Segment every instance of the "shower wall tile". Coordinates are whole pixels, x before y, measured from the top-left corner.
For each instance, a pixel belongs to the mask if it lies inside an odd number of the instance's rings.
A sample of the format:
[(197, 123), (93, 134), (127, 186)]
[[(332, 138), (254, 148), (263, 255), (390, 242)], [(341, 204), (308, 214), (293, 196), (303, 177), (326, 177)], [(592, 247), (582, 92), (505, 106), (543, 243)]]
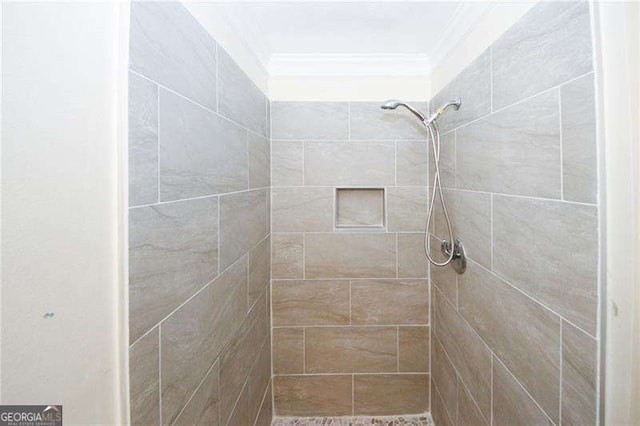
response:
[(432, 400), (431, 413), (435, 424), (439, 426), (441, 425), (448, 426), (454, 426), (454, 423), (447, 412), (443, 401), (436, 384), (432, 378), (431, 383)]
[(224, 269), (235, 261), (266, 236), (267, 232), (267, 217), (266, 190), (261, 189), (250, 191), (220, 196), (220, 269)]
[(132, 2), (131, 7), (130, 45), (129, 56), (131, 69), (193, 100), (211, 110), (216, 110), (216, 43), (185, 8), (180, 3), (164, 2)]
[(249, 251), (249, 265), (248, 298), (248, 305), (251, 306), (258, 298), (268, 286), (271, 275), (270, 267), (271, 257), (271, 246), (270, 237), (267, 237)]
[(588, 1), (575, 2), (541, 3), (537, 5), (492, 45), (493, 109), (499, 109), (591, 71), (593, 69), (589, 6)]
[[(456, 177), (456, 131), (452, 131), (441, 136), (440, 152), (439, 156), (440, 160), (439, 162), (440, 180), (443, 188), (457, 188)], [(433, 154), (433, 148), (430, 141), (427, 148), (428, 162), (428, 176), (429, 186), (433, 186), (435, 170), (436, 171)]]
[(473, 190), (551, 198), (561, 198), (561, 170), (559, 100), (558, 90), (552, 90), (466, 126), (456, 131), (456, 159), (458, 188)]
[(428, 324), (429, 312), (429, 295), (428, 282), (424, 280), (355, 280), (351, 282), (351, 324), (383, 325), (402, 324)]
[(199, 424), (204, 424), (216, 426), (220, 424), (220, 404), (219, 381), (219, 364), (217, 360), (207, 374), (192, 397), (178, 417), (175, 424), (187, 426)]
[(246, 385), (242, 390), (242, 391), (236, 403), (235, 407), (226, 424), (228, 426), (242, 426), (250, 424), (249, 416), (248, 397), (248, 389)]
[(305, 185), (326, 186), (336, 185), (371, 186), (395, 185), (395, 144), (391, 142), (377, 142), (357, 143), (345, 142), (341, 143), (335, 142), (306, 142), (304, 156), (304, 179)]
[[(454, 234), (458, 238), (463, 241), (466, 255), (486, 267), (491, 268), (491, 228), (492, 224), (491, 220), (492, 208), (491, 194), (466, 191), (450, 190), (445, 190), (444, 195)], [(435, 234), (442, 239), (448, 239), (448, 228), (441, 207), (439, 206), (433, 209), (437, 212), (434, 216)]]
[(499, 196), (494, 196), (494, 271), (508, 281), (593, 335), (596, 335), (598, 241), (597, 230), (597, 207), (552, 201)]
[(420, 233), (398, 233), (397, 237), (398, 239), (398, 278), (426, 278), (428, 275), (428, 262), (424, 250), (424, 234)]
[(425, 374), (365, 375), (354, 375), (353, 399), (355, 415), (389, 415), (401, 413), (406, 414), (419, 414), (429, 411), (429, 375)]
[(267, 136), (266, 129), (266, 106), (267, 98), (233, 60), (226, 51), (218, 46), (218, 113), (230, 119), (244, 127), (262, 136)]
[(433, 329), (440, 343), (455, 366), (460, 378), (464, 382), (483, 415), (488, 419), (490, 418), (491, 390), (491, 352), (477, 333), (456, 311), (455, 305), (451, 305), (437, 290), (433, 296), (434, 303)]
[(526, 426), (534, 424), (539, 425), (553, 425), (554, 423), (545, 414), (522, 386), (517, 382), (512, 374), (494, 357), (493, 362), (493, 424), (497, 426)]
[(349, 325), (349, 282), (344, 280), (272, 280), (272, 303), (273, 309), (272, 318), (273, 326), (300, 326), (323, 325)]
[(248, 189), (248, 178), (247, 131), (217, 115), (179, 96), (165, 90), (160, 89), (160, 194), (161, 202), (243, 190)]
[(269, 383), (271, 378), (271, 345), (269, 339), (265, 339), (249, 376), (247, 383), (248, 405), (250, 424), (257, 418), (264, 398), (265, 390)]
[[(560, 351), (560, 318), (477, 264), (470, 262), (467, 266), (467, 272), (459, 278), (459, 309), (461, 314), (489, 346), (493, 352), (506, 365), (551, 418), (557, 421), (559, 409)], [(436, 333), (440, 330), (436, 324)]]
[(275, 413), (276, 416), (340, 416), (352, 414), (352, 375), (308, 375), (306, 376), (275, 376), (273, 385)]
[(563, 321), (562, 328), (562, 424), (569, 424), (592, 425), (597, 424), (597, 341), (582, 331)]
[(255, 426), (271, 426), (272, 423), (273, 413), (272, 383), (268, 383), (266, 393), (263, 399), (261, 408), (256, 420)]
[(431, 266), (430, 269), (431, 273), (430, 278), (433, 289), (438, 291), (438, 294), (447, 299), (447, 300), (452, 306), (457, 307), (458, 301), (458, 275), (455, 271), (452, 266), (449, 265), (444, 267)]
[(130, 347), (129, 354), (130, 392), (131, 416), (131, 424), (137, 425), (144, 424), (160, 424), (159, 389), (159, 339), (158, 328), (154, 329), (141, 338)]
[(348, 116), (348, 104), (343, 102), (285, 102), (277, 101), (271, 103), (271, 138), (276, 139), (299, 140), (344, 140), (348, 138), (349, 121)]
[(429, 362), (430, 354), (429, 347), (430, 343), (429, 328), (426, 326), (404, 326), (398, 328), (398, 370), (401, 372), (409, 372), (418, 373), (420, 372), (429, 373)]
[(249, 189), (269, 187), (270, 185), (270, 143), (268, 139), (250, 132), (248, 132), (248, 150), (249, 164), (248, 173)]
[(273, 328), (273, 374), (302, 374), (304, 371), (304, 336), (305, 330), (302, 328)]
[(129, 216), (129, 296), (130, 309), (129, 322), (131, 343), (137, 339), (168, 315), (196, 292), (218, 275), (218, 222), (217, 217), (218, 201), (216, 197), (130, 209)]
[(447, 102), (459, 96), (462, 97), (462, 105), (459, 111), (455, 112), (452, 107), (439, 121), (440, 128), (443, 133), (490, 113), (491, 109), (491, 53), (488, 49), (476, 59), (459, 74), (431, 100), (430, 105), (432, 110), (440, 107)]
[(390, 231), (399, 231), (424, 232), (426, 228), (426, 224), (428, 204), (426, 187), (391, 187), (386, 189), (388, 229)]
[(489, 426), (489, 421), (483, 415), (462, 381), (458, 377), (458, 407), (457, 424), (460, 426)]
[(305, 278), (394, 278), (396, 274), (396, 240), (395, 235), (382, 233), (326, 233), (322, 234), (305, 234)]
[(304, 348), (305, 360), (305, 372), (310, 373), (360, 373), (397, 371), (397, 352), (398, 344), (396, 327), (310, 327), (305, 330)]
[(303, 141), (273, 141), (271, 147), (271, 178), (273, 187), (282, 186), (299, 186), (303, 185), (304, 145)]
[[(413, 114), (402, 107), (395, 110), (382, 110), (381, 103), (371, 102), (352, 102), (349, 104), (350, 110), (350, 137), (352, 140), (403, 139), (415, 139), (419, 140), (425, 137), (426, 131), (422, 125)], [(428, 110), (428, 104), (421, 102), (412, 103), (412, 105), (419, 109), (426, 115)]]
[(128, 162), (129, 178), (129, 206), (157, 203), (158, 199), (158, 85), (129, 71), (129, 105), (128, 116), (129, 132), (128, 136), (129, 142)]
[(274, 232), (300, 232), (305, 231), (309, 232), (332, 231), (334, 220), (334, 189), (330, 187), (319, 188), (293, 187), (279, 188), (272, 188), (273, 228)]
[(586, 76), (562, 86), (561, 91), (563, 182), (563, 199), (588, 203), (597, 203), (597, 152), (596, 137), (595, 92), (594, 77), (592, 73)]
[(427, 175), (428, 159), (428, 143), (424, 140), (418, 141), (400, 141), (396, 143), (396, 184), (400, 186), (427, 186), (428, 174)]
[(204, 376), (213, 364), (226, 343), (235, 333), (247, 311), (247, 260), (245, 256), (163, 322), (161, 329), (162, 419), (167, 422), (173, 422), (176, 417)]
[(455, 425), (457, 422), (457, 383), (458, 383), (456, 371), (453, 365), (448, 358), (438, 339), (434, 338), (432, 342), (432, 352), (431, 356), (432, 368), (432, 376), (437, 388), (448, 416), (452, 419)]
[(304, 235), (300, 233), (275, 233), (271, 235), (272, 245), (272, 258), (271, 262), (272, 274), (272, 279), (280, 279), (303, 278), (304, 268)]

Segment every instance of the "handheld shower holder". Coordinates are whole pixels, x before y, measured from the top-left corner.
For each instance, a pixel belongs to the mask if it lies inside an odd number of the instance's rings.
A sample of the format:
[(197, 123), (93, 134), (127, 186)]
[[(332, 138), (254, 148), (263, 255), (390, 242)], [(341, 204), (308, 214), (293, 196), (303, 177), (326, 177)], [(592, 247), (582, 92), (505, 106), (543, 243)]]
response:
[[(459, 239), (455, 238), (454, 240), (453, 253), (451, 265), (455, 271), (459, 274), (463, 274), (466, 270), (466, 256), (463, 244)], [(451, 254), (451, 243), (446, 240), (442, 240), (440, 249), (442, 253), (445, 257), (449, 257)]]

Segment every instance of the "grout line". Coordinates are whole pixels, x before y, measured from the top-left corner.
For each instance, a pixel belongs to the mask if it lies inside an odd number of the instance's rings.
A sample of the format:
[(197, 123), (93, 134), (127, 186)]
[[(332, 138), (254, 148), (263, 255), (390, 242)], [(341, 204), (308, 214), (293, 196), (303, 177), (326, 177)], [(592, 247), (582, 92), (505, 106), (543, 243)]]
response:
[(273, 329), (277, 329), (300, 328), (302, 327), (307, 328), (381, 328), (404, 327), (427, 327), (430, 325), (426, 323), (413, 323), (411, 324), (345, 324), (309, 325), (282, 325), (274, 326)]
[(219, 69), (219, 46), (217, 42), (215, 42), (215, 56), (216, 86), (216, 112), (219, 111), (219, 96), (220, 98), (219, 83), (220, 76)]
[(494, 269), (494, 196), (492, 193), (490, 196), (490, 268), (492, 272)]
[(494, 422), (494, 385), (493, 381), (494, 373), (494, 368), (493, 364), (494, 364), (493, 358), (494, 358), (491, 354), (490, 357), (490, 425), (493, 426)]
[(157, 203), (149, 204), (143, 204), (129, 207), (129, 211), (130, 210), (147, 207), (151, 207), (170, 204), (189, 201), (218, 197), (225, 196), (234, 195), (251, 192), (258, 191), (265, 191), (269, 189), (269, 187), (262, 187), (260, 188), (246, 189), (235, 191), (222, 193), (218, 193), (199, 196), (166, 201), (162, 201)]
[(160, 322), (158, 325), (158, 353), (159, 357), (158, 362), (158, 389), (159, 387), (158, 395), (159, 411), (160, 425), (165, 424), (163, 423), (162, 414), (163, 410), (162, 403), (162, 355), (161, 349), (162, 337), (161, 328), (162, 326)]
[(306, 327), (302, 327), (303, 337), (303, 375), (306, 374)]
[(401, 376), (412, 375), (429, 376), (430, 374), (426, 372), (422, 371), (409, 371), (405, 372), (353, 372), (323, 373), (317, 372), (300, 374), (302, 373), (295, 373), (277, 374), (273, 377), (305, 377), (318, 376), (351, 376), (349, 375), (358, 376), (386, 376), (384, 375)]
[(562, 404), (563, 382), (563, 325), (562, 327), (563, 322), (561, 318), (560, 322), (559, 345), (559, 406), (558, 425), (561, 426), (562, 424)]
[(349, 280), (349, 325), (351, 326), (353, 325), (352, 318), (352, 280)]
[(270, 377), (269, 382), (265, 388), (261, 401), (259, 405), (258, 412), (256, 413), (256, 417), (253, 423), (254, 426), (258, 425), (257, 424), (257, 421), (263, 408), (264, 408), (266, 402), (266, 398), (269, 391), (269, 389), (272, 385), (272, 381)]
[(160, 89), (156, 83), (157, 97), (157, 148), (157, 203), (160, 203), (161, 199), (161, 160), (160, 137), (160, 110), (161, 106), (160, 101)]
[(399, 334), (400, 328), (398, 325), (396, 328), (396, 368), (398, 373), (400, 373), (400, 343), (399, 345), (400, 338)]
[(562, 117), (562, 101), (561, 90), (558, 90), (558, 100), (559, 122), (559, 153), (560, 165), (559, 163), (560, 169), (560, 197), (563, 201), (565, 199), (564, 194), (564, 181), (563, 158), (563, 140)]
[(352, 416), (355, 416), (355, 374), (352, 374), (352, 384), (351, 382), (352, 388), (352, 393), (351, 391), (352, 396), (351, 400), (352, 408)]
[(489, 48), (489, 56), (490, 62), (489, 66), (490, 80), (490, 110), (492, 114), (494, 110), (493, 105), (493, 52), (493, 43)]

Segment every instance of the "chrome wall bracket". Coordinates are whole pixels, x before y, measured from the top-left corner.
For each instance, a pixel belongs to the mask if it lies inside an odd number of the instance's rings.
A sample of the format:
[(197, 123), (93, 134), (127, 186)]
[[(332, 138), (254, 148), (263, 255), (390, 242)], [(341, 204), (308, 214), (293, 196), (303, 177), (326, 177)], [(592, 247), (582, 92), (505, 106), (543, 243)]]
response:
[[(466, 257), (463, 245), (461, 241), (457, 239), (454, 239), (454, 245), (453, 250), (454, 252), (451, 264), (454, 270), (459, 274), (463, 274), (466, 270)], [(441, 252), (447, 257), (449, 257), (451, 253), (451, 245), (448, 241), (444, 240), (441, 243)]]

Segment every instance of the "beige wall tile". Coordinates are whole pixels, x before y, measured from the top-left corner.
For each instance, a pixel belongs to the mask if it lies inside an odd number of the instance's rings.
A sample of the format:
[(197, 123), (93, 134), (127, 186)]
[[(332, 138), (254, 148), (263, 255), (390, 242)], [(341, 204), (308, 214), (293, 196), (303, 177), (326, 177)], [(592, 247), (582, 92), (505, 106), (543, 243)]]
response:
[(275, 233), (271, 235), (272, 245), (272, 278), (276, 279), (303, 278), (304, 246), (304, 238), (303, 234), (297, 233)]
[(249, 375), (247, 383), (248, 404), (250, 424), (254, 422), (258, 416), (266, 390), (271, 377), (271, 343), (269, 339), (265, 338), (261, 348)]
[(219, 382), (219, 363), (217, 360), (204, 378), (203, 381), (193, 395), (188, 403), (178, 417), (175, 424), (187, 426), (200, 425), (210, 425), (214, 426), (220, 424), (220, 415), (219, 411), (220, 407)]
[(394, 234), (372, 233), (335, 233), (331, 234), (305, 234), (305, 265), (307, 278), (368, 278), (387, 277), (391, 278), (396, 276), (396, 239)]
[(494, 357), (493, 366), (493, 424), (497, 426), (528, 426), (533, 424), (540, 425), (554, 425), (551, 421), (506, 368), (498, 361)]
[(452, 266), (439, 267), (431, 265), (431, 282), (435, 287), (434, 292), (439, 291), (441, 295), (447, 299), (453, 306), (457, 306), (458, 296), (458, 275), (455, 271)]
[(345, 280), (290, 280), (284, 281), (272, 280), (272, 290), (273, 326), (335, 325), (349, 324), (349, 282)]
[(398, 255), (398, 278), (426, 278), (428, 275), (428, 261), (425, 254), (424, 243), (424, 233), (397, 233)]
[(416, 414), (428, 411), (429, 395), (428, 374), (400, 374), (390, 375), (383, 374), (379, 375), (354, 375), (354, 415), (388, 415), (401, 413), (406, 414)]
[(432, 402), (431, 413), (433, 418), (436, 425), (454, 426), (454, 424), (446, 410), (442, 398), (434, 381), (432, 379), (431, 382)]
[(294, 188), (276, 188), (272, 189), (272, 210), (273, 217), (272, 224), (274, 232), (302, 232), (333, 231), (334, 199), (334, 189), (329, 187), (323, 188), (308, 188), (304, 187)]
[(304, 328), (274, 328), (272, 332), (273, 350), (273, 369), (274, 374), (300, 374), (304, 372)]
[(268, 383), (267, 391), (264, 397), (260, 411), (256, 420), (255, 426), (271, 426), (273, 415), (272, 392), (272, 383)]
[(397, 372), (397, 331), (395, 327), (311, 327), (305, 329), (305, 372), (310, 373), (354, 373), (377, 372)]
[(271, 178), (273, 186), (301, 186), (304, 182), (303, 175), (304, 143), (301, 141), (272, 141), (271, 145), (272, 149), (271, 158)]
[(428, 158), (428, 145), (426, 139), (417, 141), (400, 141), (396, 142), (396, 184), (402, 186), (427, 186), (428, 178), (427, 172)]
[(434, 300), (433, 329), (444, 349), (450, 358), (461, 378), (469, 389), (485, 417), (490, 419), (491, 385), (491, 352), (476, 332), (456, 311), (455, 307), (445, 300), (441, 293), (436, 291), (432, 295)]
[(270, 248), (271, 246), (269, 237), (267, 237), (256, 246), (249, 252), (249, 259), (248, 306), (252, 305), (262, 293), (269, 283), (270, 277), (270, 265), (271, 257)]
[(159, 336), (158, 329), (155, 328), (129, 348), (129, 354), (130, 394), (131, 414), (131, 424), (136, 425), (159, 424), (160, 418), (159, 395)]
[(432, 376), (449, 417), (453, 420), (454, 424), (457, 423), (457, 376), (455, 368), (444, 351), (438, 339), (435, 337), (431, 343), (432, 352), (431, 356), (432, 368)]
[(429, 320), (429, 290), (427, 281), (418, 279), (398, 279), (394, 280), (355, 280), (351, 282), (351, 316), (353, 324), (427, 324)]
[(226, 424), (228, 426), (245, 426), (250, 424), (249, 418), (248, 401), (248, 390), (246, 386), (244, 387), (237, 401), (233, 411)]
[(592, 337), (563, 321), (562, 326), (562, 424), (569, 424), (592, 425), (597, 424), (597, 342)]
[(429, 340), (430, 338), (429, 327), (398, 327), (398, 366), (400, 372), (429, 372)]
[(384, 189), (366, 188), (338, 188), (336, 192), (336, 227), (354, 227), (373, 226), (384, 227)]
[(352, 376), (348, 375), (310, 376), (274, 376), (274, 397), (275, 415), (280, 416), (336, 416), (352, 414)]
[(399, 231), (422, 232), (426, 229), (427, 207), (427, 187), (393, 187), (387, 188), (388, 228), (389, 231)]
[[(560, 318), (481, 267), (470, 261), (464, 275), (460, 276), (459, 285), (459, 310), (462, 315), (537, 401), (552, 419), (558, 420), (559, 406), (560, 356)], [(440, 328), (436, 325), (436, 334)]]
[(230, 339), (247, 312), (247, 259), (244, 257), (164, 321), (161, 328), (162, 410), (162, 418), (168, 422), (172, 422), (215, 360), (225, 343)]
[(462, 381), (458, 378), (458, 413), (457, 420), (458, 426), (481, 426), (483, 425), (488, 426), (489, 422), (482, 414), (476, 403)]
[(326, 186), (335, 185), (382, 186), (395, 184), (395, 144), (391, 142), (359, 142), (355, 143), (347, 142), (342, 143), (330, 142), (305, 142), (304, 163), (304, 179), (305, 185)]

